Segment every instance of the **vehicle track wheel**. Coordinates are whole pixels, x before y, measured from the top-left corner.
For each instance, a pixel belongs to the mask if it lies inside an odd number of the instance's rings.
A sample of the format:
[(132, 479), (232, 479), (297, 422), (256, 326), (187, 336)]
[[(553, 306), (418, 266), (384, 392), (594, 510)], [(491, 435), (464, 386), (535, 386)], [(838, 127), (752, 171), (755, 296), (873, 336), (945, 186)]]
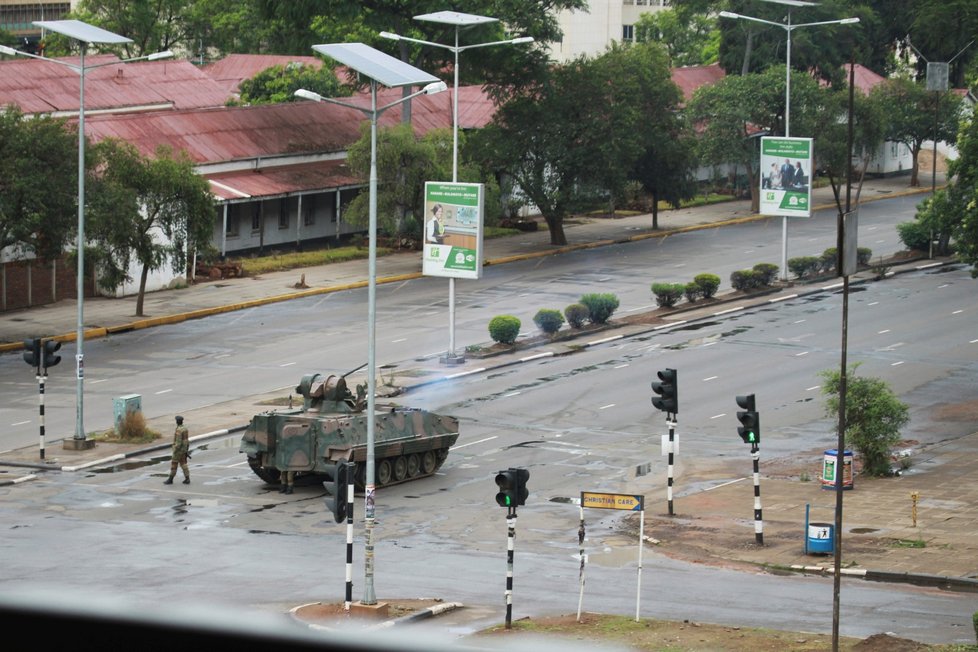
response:
[(377, 475), (376, 480), (378, 485), (382, 487), (390, 483), (392, 476), (392, 465), (388, 459), (383, 459), (377, 464), (376, 475)]
[(438, 467), (438, 462), (434, 451), (429, 450), (424, 452), (421, 457), (421, 470), (423, 475), (432, 475)]
[(417, 477), (420, 473), (421, 462), (420, 457), (416, 452), (408, 455), (406, 459), (407, 463), (407, 475), (412, 478)]
[(408, 466), (406, 458), (402, 455), (394, 459), (393, 466), (393, 479), (397, 482), (403, 481), (407, 476), (407, 472)]

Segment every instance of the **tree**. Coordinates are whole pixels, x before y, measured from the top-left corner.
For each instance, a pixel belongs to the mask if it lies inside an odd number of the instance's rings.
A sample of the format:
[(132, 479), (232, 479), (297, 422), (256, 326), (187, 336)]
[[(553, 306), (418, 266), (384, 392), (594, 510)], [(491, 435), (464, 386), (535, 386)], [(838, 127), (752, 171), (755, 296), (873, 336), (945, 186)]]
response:
[(11, 106), (0, 112), (0, 251), (15, 245), (42, 258), (59, 257), (75, 231), (77, 209), (78, 147), (77, 138), (62, 120), (44, 116), (26, 118), (18, 108)]
[[(668, 147), (665, 141), (678, 135), (676, 116), (679, 110), (680, 92), (672, 81), (668, 58), (663, 47), (654, 43), (647, 43), (623, 46), (615, 43), (603, 54), (581, 68), (581, 81), (594, 89), (584, 94), (599, 103), (591, 109), (595, 130), (590, 151), (591, 179), (602, 192), (608, 193), (612, 215), (617, 201), (623, 195), (628, 182), (634, 179), (639, 159), (644, 158), (646, 173), (653, 174), (656, 161), (666, 156)], [(648, 183), (650, 188), (656, 188), (656, 181), (649, 175), (640, 180)], [(675, 169), (673, 179), (681, 179), (688, 169)], [(671, 156), (669, 163), (679, 163), (677, 156)]]
[[(378, 186), (377, 205), (378, 229), (391, 235), (406, 235), (420, 239), (421, 219), (406, 220), (410, 216), (419, 216), (423, 214), (423, 194), (424, 182), (437, 179), (436, 149), (431, 144), (438, 136), (432, 136), (427, 140), (418, 141), (410, 125), (403, 124), (377, 130), (377, 176)], [(347, 161), (351, 171), (358, 176), (365, 179), (369, 177), (371, 151), (370, 124), (364, 121), (361, 130), (361, 138), (348, 149)], [(369, 216), (369, 192), (362, 192), (345, 208), (345, 219), (352, 224), (367, 225)]]
[(119, 140), (107, 139), (95, 145), (100, 163), (91, 192), (93, 198), (89, 234), (96, 247), (93, 253), (101, 272), (99, 285), (112, 290), (130, 280), (129, 271), (132, 261), (141, 266), (136, 314), (142, 316), (147, 275), (169, 263), (175, 271), (186, 269), (188, 248), (203, 248), (210, 243), (216, 214), (207, 181), (196, 173), (192, 162), (183, 155), (175, 155), (168, 147), (159, 147), (154, 158), (143, 158), (133, 146)]
[(663, 115), (661, 120), (644, 151), (635, 165), (631, 175), (651, 197), (652, 229), (658, 229), (659, 202), (663, 201), (675, 208), (679, 208), (682, 201), (693, 198), (696, 192), (696, 182), (693, 174), (696, 166), (696, 143), (694, 135), (681, 114), (677, 112), (670, 112)]
[[(821, 25), (792, 31), (791, 65), (793, 70), (804, 72), (814, 71), (817, 76), (829, 81), (838, 81), (842, 67), (854, 49), (867, 53), (870, 48), (861, 45), (865, 43), (864, 30), (866, 26), (874, 24), (876, 19), (874, 9), (866, 3), (853, 3), (846, 0), (827, 0), (815, 6), (786, 7), (782, 4), (749, 2), (745, 0), (730, 0), (723, 9), (776, 23), (783, 23), (790, 9), (792, 25), (835, 20), (851, 16), (861, 17), (858, 25)], [(718, 22), (721, 34), (719, 54), (720, 65), (729, 73), (761, 72), (771, 67), (780, 68), (783, 74), (786, 61), (787, 31), (782, 28), (747, 20), (722, 19)]]
[[(854, 363), (847, 371), (844, 421), (845, 425), (844, 441), (849, 442), (862, 456), (863, 472), (873, 476), (885, 476), (890, 474), (890, 449), (900, 441), (900, 429), (910, 421), (908, 406), (897, 398), (886, 382), (880, 379), (857, 377), (855, 372), (859, 365)], [(826, 400), (825, 407), (825, 416), (838, 417), (840, 402), (841, 375), (838, 370), (826, 370), (820, 373), (824, 381), (821, 391)], [(836, 419), (836, 432), (838, 435), (838, 423)]]
[(866, 170), (883, 139), (883, 116), (880, 104), (858, 91), (854, 90), (852, 111), (853, 139), (851, 156), (848, 148), (849, 108), (848, 83), (845, 88), (837, 91), (831, 88), (823, 89), (826, 108), (817, 115), (814, 133), (818, 135), (815, 150), (815, 170), (829, 179), (839, 214), (844, 212), (842, 192), (852, 167), (856, 182), (856, 202), (860, 194)]
[(963, 122), (957, 141), (958, 158), (949, 163), (948, 177), (950, 182), (942, 197), (936, 197), (927, 209), (940, 224), (948, 224), (953, 234), (959, 259), (972, 266), (971, 276), (978, 279), (978, 121), (973, 117)]
[(672, 66), (708, 65), (717, 62), (719, 51), (720, 34), (715, 17), (695, 12), (679, 4), (675, 8), (641, 14), (634, 28), (636, 42), (656, 42), (662, 44), (667, 50)]
[[(120, 49), (126, 58), (142, 56), (170, 49), (179, 45), (185, 47), (188, 43), (188, 19), (195, 0), (82, 0), (69, 16), (132, 39), (132, 43), (122, 45)], [(63, 45), (64, 38), (54, 38)]]
[(885, 126), (885, 140), (902, 143), (911, 150), (912, 158), (911, 187), (919, 186), (918, 157), (924, 141), (935, 140), (954, 144), (959, 124), (961, 101), (957, 95), (949, 92), (939, 93), (926, 90), (922, 84), (907, 79), (891, 78), (875, 87), (872, 92), (875, 100), (879, 102), (886, 117)]
[(352, 90), (342, 85), (330, 67), (318, 67), (296, 63), (283, 66), (273, 66), (260, 72), (250, 79), (244, 80), (239, 86), (241, 104), (271, 104), (297, 101), (294, 92), (300, 88), (312, 91), (324, 97), (339, 97), (352, 95)]
[(921, 61), (918, 65), (925, 66), (927, 61), (935, 62), (950, 62), (949, 79), (951, 87), (958, 88), (966, 87), (965, 73), (978, 56), (978, 48), (972, 43), (978, 30), (978, 6), (972, 0), (918, 0), (910, 4), (912, 23), (907, 31), (912, 44), (924, 55), (926, 61)]
[[(785, 86), (783, 71), (771, 68), (761, 74), (729, 75), (715, 84), (699, 88), (687, 108), (689, 120), (699, 127), (698, 151), (701, 162), (717, 165), (731, 163), (743, 165), (746, 171), (752, 200), (752, 211), (759, 208), (758, 184), (759, 145), (757, 136), (784, 134)], [(791, 136), (814, 136), (818, 116), (826, 110), (826, 97), (812, 76), (793, 72), (791, 80)]]
[(535, 87), (523, 91), (500, 107), (491, 124), (475, 136), (486, 168), (497, 170), (512, 180), (516, 189), (538, 209), (548, 225), (551, 245), (567, 244), (562, 225), (567, 214), (597, 202), (602, 196), (611, 198), (612, 206), (650, 140), (650, 132), (665, 113), (675, 109), (679, 95), (670, 78), (665, 56), (654, 43), (628, 47), (614, 46), (599, 58), (580, 57), (564, 65), (555, 66), (534, 81)]
[[(264, 19), (281, 23), (280, 41), (269, 43), (273, 52), (307, 52), (313, 43), (350, 41), (351, 36), (390, 53), (423, 70), (450, 70), (454, 63), (454, 54), (445, 49), (391, 41), (379, 37), (379, 32), (386, 31), (446, 45), (454, 44), (455, 26), (413, 20), (415, 16), (448, 9), (442, 0), (414, 0), (410, 2), (391, 2), (387, 0), (363, 0), (359, 2), (344, 0), (248, 0), (259, 4)], [(459, 45), (499, 40), (508, 34), (533, 36), (537, 42), (532, 45), (480, 49), (478, 56), (469, 56), (461, 67), (461, 83), (490, 82), (500, 93), (511, 87), (518, 88), (539, 69), (547, 65), (546, 44), (561, 39), (557, 16), (561, 10), (586, 8), (586, 0), (472, 0), (456, 8), (467, 13), (499, 18), (498, 22), (464, 29)]]

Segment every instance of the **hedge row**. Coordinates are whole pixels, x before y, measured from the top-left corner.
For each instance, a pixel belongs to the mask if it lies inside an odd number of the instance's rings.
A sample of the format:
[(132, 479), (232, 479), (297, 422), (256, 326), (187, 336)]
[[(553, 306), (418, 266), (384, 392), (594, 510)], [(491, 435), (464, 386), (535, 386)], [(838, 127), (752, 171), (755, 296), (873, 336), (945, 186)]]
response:
[[(532, 319), (539, 329), (550, 336), (557, 333), (565, 322), (573, 329), (583, 328), (587, 323), (598, 324), (606, 323), (620, 304), (616, 295), (608, 293), (589, 293), (581, 296), (578, 302), (568, 305), (562, 314), (559, 310), (547, 308), (540, 309)], [(513, 344), (520, 333), (521, 322), (517, 317), (510, 315), (499, 315), (489, 321), (489, 333), (494, 342), (505, 344)]]

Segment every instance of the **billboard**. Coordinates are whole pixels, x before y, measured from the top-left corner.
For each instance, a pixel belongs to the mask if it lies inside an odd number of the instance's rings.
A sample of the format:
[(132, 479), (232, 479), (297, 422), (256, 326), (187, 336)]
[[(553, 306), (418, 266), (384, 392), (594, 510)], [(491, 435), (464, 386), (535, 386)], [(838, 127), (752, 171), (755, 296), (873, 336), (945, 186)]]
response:
[(430, 276), (471, 279), (479, 279), (482, 273), (482, 246), (484, 185), (475, 183), (426, 182), (425, 187), (423, 230), (423, 259), (422, 274)]
[(812, 138), (761, 137), (760, 169), (760, 213), (764, 215), (775, 215), (811, 217), (811, 177), (813, 157)]

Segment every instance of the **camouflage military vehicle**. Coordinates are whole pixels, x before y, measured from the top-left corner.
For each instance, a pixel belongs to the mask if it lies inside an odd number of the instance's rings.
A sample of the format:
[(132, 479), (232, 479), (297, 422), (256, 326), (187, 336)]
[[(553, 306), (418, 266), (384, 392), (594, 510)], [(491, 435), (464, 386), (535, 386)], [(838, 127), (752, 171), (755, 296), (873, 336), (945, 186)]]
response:
[[(297, 479), (304, 475), (322, 474), (327, 463), (343, 460), (356, 462), (354, 480), (358, 489), (364, 488), (366, 477), (367, 440), (366, 386), (357, 386), (357, 397), (351, 393), (343, 376), (312, 374), (303, 377), (295, 392), (303, 397), (302, 408), (269, 411), (254, 416), (241, 441), (239, 450), (247, 455), (252, 470), (267, 483), (277, 483), (281, 472), (293, 471)], [(431, 475), (441, 466), (459, 435), (457, 419), (419, 409), (391, 406), (377, 407), (374, 435), (375, 483), (378, 487), (395, 484)]]

